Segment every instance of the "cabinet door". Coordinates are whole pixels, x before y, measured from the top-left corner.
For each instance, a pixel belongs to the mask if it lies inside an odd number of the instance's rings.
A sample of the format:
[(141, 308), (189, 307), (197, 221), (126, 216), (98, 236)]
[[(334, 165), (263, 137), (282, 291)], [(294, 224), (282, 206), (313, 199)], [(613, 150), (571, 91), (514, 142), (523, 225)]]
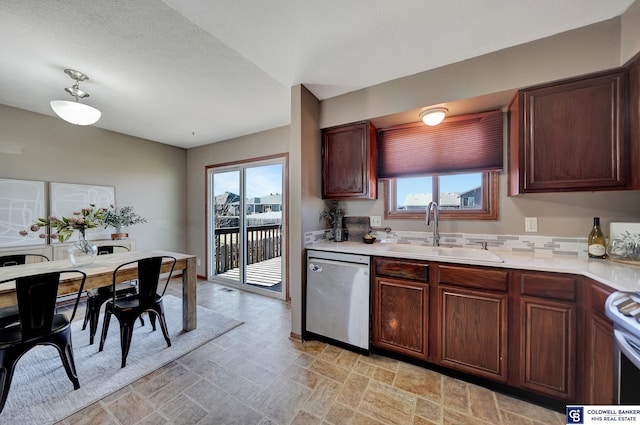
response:
[(588, 393), (586, 403), (598, 405), (607, 405), (614, 404), (613, 372), (614, 368), (613, 349), (614, 351), (613, 336), (613, 327), (610, 322), (597, 316), (593, 315), (590, 319), (588, 341), (588, 350), (587, 354), (589, 359), (586, 385)]
[(523, 388), (533, 390), (539, 393), (565, 400), (573, 400), (575, 396), (575, 382), (576, 340), (575, 323), (576, 309), (574, 304), (526, 297), (521, 297), (521, 363), (520, 384)]
[(507, 295), (491, 293), (458, 288), (440, 286), (438, 290), (439, 308), (439, 363), (445, 366), (495, 380), (506, 382), (507, 358)]
[(613, 348), (614, 344), (613, 324), (605, 315), (605, 303), (607, 298), (614, 290), (590, 279), (585, 279), (590, 289), (589, 294), (591, 309), (587, 309), (587, 322), (586, 349), (585, 347), (587, 373), (585, 375), (585, 381), (583, 385), (586, 390), (586, 404), (605, 405), (614, 404), (614, 388), (613, 384), (614, 356)]
[[(518, 176), (512, 175), (509, 182), (519, 181), (519, 187), (510, 184), (510, 194), (534, 192), (549, 192), (622, 189), (630, 183), (630, 166), (628, 158), (628, 142), (625, 136), (625, 115), (626, 77), (624, 71), (605, 74), (527, 89), (519, 93), (519, 107), (513, 110), (519, 114), (517, 122), (521, 129), (517, 132), (511, 132), (510, 149), (520, 153), (511, 155), (511, 167), (518, 166)], [(517, 133), (519, 140), (512, 140)], [(517, 157), (518, 163), (513, 162)]]
[(364, 198), (373, 199), (377, 198), (375, 127), (366, 121), (353, 124), (323, 130), (322, 152), (323, 164), (322, 170), (323, 198), (334, 199)]
[(428, 285), (411, 281), (398, 279), (376, 277), (374, 282), (373, 301), (373, 341), (373, 345), (378, 347), (425, 360), (427, 356), (428, 324)]

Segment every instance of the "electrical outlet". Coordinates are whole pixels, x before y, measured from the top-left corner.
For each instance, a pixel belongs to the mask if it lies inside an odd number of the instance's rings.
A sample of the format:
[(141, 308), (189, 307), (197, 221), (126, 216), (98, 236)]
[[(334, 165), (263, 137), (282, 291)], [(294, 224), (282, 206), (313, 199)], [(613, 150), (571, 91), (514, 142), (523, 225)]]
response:
[(525, 217), (525, 232), (537, 232), (538, 228), (537, 217)]
[(381, 227), (382, 225), (381, 216), (370, 216), (370, 226), (373, 227)]
[(201, 265), (201, 261), (198, 257), (197, 259), (197, 266), (200, 266)]

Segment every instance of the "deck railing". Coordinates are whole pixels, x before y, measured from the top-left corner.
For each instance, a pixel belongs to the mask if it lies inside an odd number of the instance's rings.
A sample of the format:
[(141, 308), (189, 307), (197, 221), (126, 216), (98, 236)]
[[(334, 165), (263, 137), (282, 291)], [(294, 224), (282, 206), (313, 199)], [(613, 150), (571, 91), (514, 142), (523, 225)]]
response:
[[(270, 225), (256, 225), (247, 227), (247, 248), (246, 252), (247, 258), (247, 264), (252, 264), (281, 256), (281, 224), (272, 224)], [(239, 227), (228, 227), (224, 228), (215, 228), (216, 275), (222, 273), (240, 266), (240, 247), (239, 242), (240, 240)]]

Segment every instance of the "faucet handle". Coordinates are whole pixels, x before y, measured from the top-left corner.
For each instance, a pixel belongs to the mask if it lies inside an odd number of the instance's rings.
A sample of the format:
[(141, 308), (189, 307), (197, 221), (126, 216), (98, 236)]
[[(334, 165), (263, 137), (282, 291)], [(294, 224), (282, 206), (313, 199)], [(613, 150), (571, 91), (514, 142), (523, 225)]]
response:
[(488, 250), (487, 245), (488, 247), (488, 242), (486, 241), (478, 241), (475, 243), (480, 244), (481, 244), (481, 249), (484, 250)]

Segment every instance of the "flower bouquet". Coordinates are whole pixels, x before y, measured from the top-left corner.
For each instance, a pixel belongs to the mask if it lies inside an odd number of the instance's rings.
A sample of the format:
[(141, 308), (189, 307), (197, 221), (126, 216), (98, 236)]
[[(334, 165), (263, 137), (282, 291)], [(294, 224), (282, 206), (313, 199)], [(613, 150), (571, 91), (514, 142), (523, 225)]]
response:
[(121, 239), (125, 238), (129, 235), (124, 232), (124, 228), (133, 225), (147, 222), (147, 220), (134, 212), (132, 206), (125, 206), (117, 209), (114, 205), (111, 205), (112, 210), (107, 210), (104, 215), (104, 223), (105, 227), (110, 226), (116, 231), (111, 235), (113, 239)]
[(52, 228), (51, 239), (56, 239), (63, 242), (70, 238), (77, 229), (80, 233), (80, 239), (69, 247), (68, 251), (69, 259), (74, 266), (79, 267), (87, 266), (93, 263), (97, 254), (97, 247), (89, 243), (86, 238), (86, 229), (100, 227), (104, 226), (106, 208), (96, 208), (95, 204), (90, 204), (90, 206), (73, 212), (73, 217), (64, 217), (58, 218), (54, 216), (50, 216), (47, 218), (40, 218), (34, 222), (30, 229), (32, 231), (37, 231), (42, 227), (47, 227)]
[(34, 222), (30, 229), (32, 231), (37, 231), (42, 227), (49, 227), (55, 231), (50, 234), (51, 239), (56, 239), (63, 242), (70, 238), (75, 231), (79, 230), (81, 235), (81, 239), (86, 239), (86, 229), (100, 227), (104, 225), (105, 215), (108, 209), (104, 208), (96, 208), (94, 203), (89, 206), (73, 212), (72, 217), (64, 217), (58, 218), (54, 216), (50, 216), (47, 218), (40, 218)]

